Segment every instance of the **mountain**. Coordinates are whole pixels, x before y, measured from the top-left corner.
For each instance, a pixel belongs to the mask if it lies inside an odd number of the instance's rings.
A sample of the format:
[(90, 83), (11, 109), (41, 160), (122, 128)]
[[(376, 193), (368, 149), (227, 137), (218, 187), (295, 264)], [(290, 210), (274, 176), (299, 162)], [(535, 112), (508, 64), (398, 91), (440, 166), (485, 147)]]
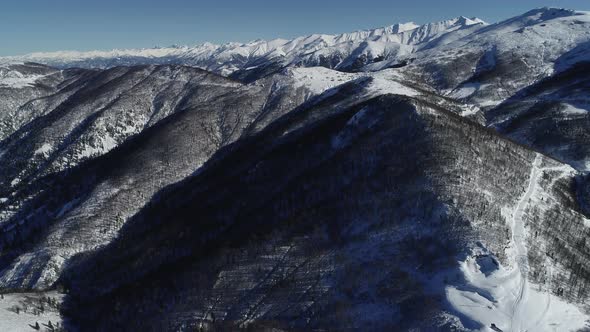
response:
[(0, 330), (24, 330), (38, 321), (60, 318), (60, 329), (79, 331), (293, 330), (460, 331), (583, 331), (590, 328), (590, 192), (589, 104), (590, 13), (556, 8), (539, 8), (495, 24), (464, 17), (422, 25), (408, 23), (338, 35), (314, 35), (286, 40), (117, 51), (39, 53), (0, 60), (0, 248), (0, 301)]
[(567, 162), (578, 169), (585, 171), (590, 171), (590, 152), (587, 133), (590, 128), (589, 117), (590, 101), (587, 92), (590, 85), (588, 78), (590, 71), (590, 62), (581, 62), (568, 69), (557, 73), (522, 90), (493, 109), (487, 112), (487, 122), (497, 130), (514, 139), (527, 144)]
[[(127, 223), (117, 240), (97, 252), (77, 257), (64, 275), (64, 282), (73, 294), (66, 305), (75, 322), (83, 328), (178, 330), (202, 327), (215, 328), (246, 326), (257, 329), (268, 324), (283, 329), (347, 329), (404, 330), (436, 326), (443, 329), (482, 328), (492, 323), (507, 329), (511, 326), (531, 327), (539, 321), (526, 319), (540, 307), (553, 303), (552, 315), (568, 315), (570, 327), (583, 327), (586, 316), (566, 300), (579, 301), (587, 297), (587, 280), (571, 288), (568, 267), (587, 260), (583, 247), (570, 247), (567, 241), (552, 239), (576, 236), (590, 224), (575, 208), (567, 206), (576, 198), (560, 192), (573, 181), (574, 170), (500, 137), (478, 125), (442, 109), (411, 99), (385, 95), (343, 108), (317, 106), (286, 115), (258, 135), (214, 156), (195, 177), (185, 180), (161, 193), (140, 213)], [(544, 290), (523, 282), (522, 270), (529, 269)], [(519, 260), (528, 247), (536, 262), (529, 267)], [(487, 309), (484, 314), (464, 308), (474, 303)], [(567, 288), (561, 299), (549, 294)], [(556, 267), (547, 277), (544, 264)], [(547, 199), (549, 203), (541, 209), (538, 200)], [(128, 321), (129, 314), (139, 312), (134, 321)], [(516, 295), (520, 292), (527, 293), (525, 301)], [(112, 303), (122, 304), (113, 314)], [(524, 235), (524, 222), (532, 231)], [(449, 312), (466, 319), (451, 318)], [(460, 265), (452, 257), (461, 257)]]
[[(590, 23), (589, 13), (562, 9), (544, 8), (531, 11), (517, 17), (479, 29), (478, 31), (449, 43), (416, 53), (416, 59), (408, 69), (423, 80), (436, 87), (445, 95), (486, 108), (495, 106), (518, 91), (557, 72), (568, 68), (569, 64), (561, 58), (576, 48), (588, 42), (587, 30)], [(377, 66), (371, 65), (370, 69), (379, 69), (389, 64), (385, 63)], [(583, 55), (572, 63), (588, 60)]]
[[(402, 93), (417, 96), (422, 93), (387, 78), (387, 72), (365, 76), (347, 75), (329, 70), (292, 69), (252, 84), (242, 84), (192, 67), (148, 65), (150, 66), (119, 67), (101, 71), (82, 71), (80, 82), (73, 84), (77, 90), (73, 92), (69, 86), (45, 99), (36, 100), (46, 112), (5, 139), (1, 144), (3, 167), (0, 177), (2, 184), (2, 235), (0, 239), (3, 248), (0, 281), (8, 287), (45, 288), (55, 283), (65, 261), (81, 251), (90, 250), (109, 242), (116, 234), (123, 221), (137, 213), (157, 191), (192, 174), (219, 149), (243, 137), (253, 135), (282, 115), (324, 91), (329, 94), (341, 88), (337, 86), (352, 80), (364, 87), (354, 96), (359, 100), (387, 92)], [(45, 105), (56, 105), (48, 110)]]
[(482, 20), (461, 17), (450, 20), (419, 26), (413, 23), (398, 24), (378, 29), (359, 31), (337, 35), (316, 34), (292, 39), (258, 40), (243, 44), (233, 43), (218, 45), (207, 43), (194, 47), (177, 47), (147, 49), (80, 52), (35, 53), (19, 57), (4, 57), (0, 62), (24, 61), (42, 63), (56, 67), (106, 68), (123, 65), (149, 64), (181, 64), (195, 66), (227, 76), (238, 71), (251, 71), (268, 67), (282, 67), (292, 65), (317, 66), (352, 70), (361, 64), (385, 58), (406, 56), (418, 49), (427, 47), (431, 43), (448, 35), (453, 32), (455, 36), (480, 28), (486, 24)]
[[(12, 267), (0, 273), (0, 280), (11, 287), (43, 287), (53, 283), (65, 259), (85, 248), (95, 248), (116, 234), (118, 223), (135, 213), (156, 191), (192, 173), (218, 149), (248, 133), (301, 102), (310, 94), (301, 84), (287, 83), (291, 78), (285, 76), (251, 85), (245, 85), (192, 67), (150, 66), (120, 67), (102, 71), (82, 71), (79, 80), (47, 98), (36, 100), (37, 109), (30, 109), (37, 114), (45, 112), (5, 139), (1, 144), (3, 167), (1, 172), (3, 213), (2, 256), (6, 259), (15, 255), (27, 255), (27, 260), (21, 259)], [(135, 142), (131, 151), (116, 167), (93, 165), (95, 158), (108, 155), (126, 142)], [(92, 169), (84, 172), (84, 185), (72, 180), (63, 187), (55, 179), (75, 177), (81, 164)], [(144, 133), (161, 144), (144, 146), (133, 137)], [(42, 243), (25, 254), (18, 244), (27, 240), (30, 245), (38, 240)], [(89, 238), (80, 237), (85, 232), (79, 227), (89, 227)], [(178, 166), (178, 172), (168, 173), (170, 165)], [(26, 265), (25, 274), (13, 273), (21, 270), (21, 265)], [(117, 205), (115, 209), (104, 209), (109, 204)], [(75, 232), (64, 232), (64, 228), (75, 228)], [(129, 190), (121, 190), (124, 182)], [(18, 252), (7, 249), (17, 246)], [(175, 144), (165, 145), (166, 140)], [(286, 87), (278, 87), (281, 81)]]

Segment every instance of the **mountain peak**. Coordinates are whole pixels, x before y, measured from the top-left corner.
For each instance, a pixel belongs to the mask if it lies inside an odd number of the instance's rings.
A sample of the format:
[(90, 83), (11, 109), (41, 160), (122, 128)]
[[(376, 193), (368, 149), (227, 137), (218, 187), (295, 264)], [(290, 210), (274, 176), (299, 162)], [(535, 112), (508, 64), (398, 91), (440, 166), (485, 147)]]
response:
[(413, 30), (419, 27), (420, 26), (413, 22), (408, 22), (406, 23), (400, 23), (394, 24), (391, 28), (392, 33), (401, 33), (407, 31)]
[(465, 25), (484, 24), (486, 24), (486, 22), (476, 17), (473, 17), (469, 18), (464, 16), (460, 16), (457, 20), (460, 24)]
[(531, 10), (520, 16), (522, 18), (529, 18), (534, 19), (540, 21), (545, 21), (553, 19), (565, 17), (574, 16), (579, 14), (579, 12), (570, 9), (553, 7), (542, 7)]

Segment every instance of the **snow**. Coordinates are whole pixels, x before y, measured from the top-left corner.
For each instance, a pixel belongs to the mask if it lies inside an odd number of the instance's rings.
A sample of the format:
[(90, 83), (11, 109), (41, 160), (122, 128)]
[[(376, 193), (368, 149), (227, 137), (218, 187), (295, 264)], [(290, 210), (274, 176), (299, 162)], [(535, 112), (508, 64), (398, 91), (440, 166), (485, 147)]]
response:
[[(38, 309), (41, 297), (49, 297), (60, 302), (63, 296), (55, 291), (50, 292), (38, 293), (21, 293), (3, 294), (4, 299), (0, 299), (0, 331), (7, 332), (35, 331), (30, 325), (34, 326), (37, 321), (41, 327), (40, 331), (47, 331), (51, 330), (46, 325), (51, 321), (54, 326), (58, 323), (61, 325), (61, 319), (58, 309), (51, 305), (44, 304), (44, 311), (37, 315), (33, 313), (33, 310)], [(19, 306), (19, 312), (17, 315), (15, 308)], [(26, 312), (24, 309), (25, 305), (27, 308)]]
[(49, 154), (52, 150), (53, 149), (51, 144), (47, 143), (44, 143), (43, 145), (34, 151), (34, 155), (45, 155)]
[(11, 70), (7, 68), (0, 68), (0, 87), (17, 88), (22, 88), (34, 85), (38, 79), (44, 77), (44, 75), (26, 75), (22, 73), (15, 70)]
[[(589, 60), (590, 40), (590, 15), (586, 12), (573, 11), (554, 8), (540, 8), (502, 22), (485, 26), (473, 25), (454, 30), (447, 30), (435, 40), (430, 43), (422, 44), (410, 57), (414, 59), (409, 68), (419, 73), (432, 66), (439, 67), (452, 68), (454, 61), (465, 54), (480, 57), (477, 63), (473, 64), (472, 70), (460, 73), (457, 82), (449, 82), (443, 89), (450, 89), (446, 95), (458, 99), (467, 99), (481, 107), (494, 107), (525, 87), (583, 60)], [(502, 82), (496, 82), (478, 74), (496, 68), (498, 59), (507, 57), (516, 60), (521, 64), (515, 67), (528, 73), (514, 78), (507, 72)], [(375, 63), (368, 67), (374, 69), (384, 68), (385, 64)], [(393, 64), (398, 63), (387, 60), (383, 62)], [(479, 85), (472, 80), (478, 80), (483, 84)]]
[(588, 111), (584, 109), (578, 108), (570, 104), (563, 104), (564, 106), (565, 107), (561, 109), (562, 114), (567, 115), (575, 116), (582, 115), (587, 115), (588, 113)]
[(473, 85), (467, 85), (469, 86), (464, 86), (454, 91), (452, 94), (453, 97), (458, 99), (467, 98), (478, 90), (478, 87)]
[(86, 144), (83, 149), (78, 156), (80, 159), (84, 159), (92, 157), (103, 154), (111, 150), (117, 146), (116, 140), (112, 137), (108, 135), (100, 137), (100, 144), (94, 145)]
[(341, 132), (337, 135), (333, 137), (331, 144), (333, 149), (341, 149), (349, 145), (352, 141), (354, 137), (354, 127), (362, 127), (369, 128), (375, 124), (375, 120), (370, 118), (366, 116), (369, 111), (369, 107), (364, 107), (353, 116), (349, 120), (346, 125), (346, 129)]
[[(586, 326), (585, 322), (588, 318), (575, 306), (547, 292), (541, 292), (528, 285), (524, 288), (522, 293), (519, 292), (523, 283), (520, 273), (500, 267), (492, 277), (487, 277), (481, 271), (474, 259), (470, 259), (461, 266), (461, 270), (468, 279), (469, 283), (478, 288), (479, 292), (460, 290), (454, 287), (447, 287), (447, 298), (457, 311), (483, 326), (482, 331), (491, 331), (490, 324), (494, 324), (503, 331), (574, 331)], [(486, 291), (491, 295), (491, 299), (486, 296)], [(526, 304), (520, 304), (525, 300)]]
[(462, 111), (460, 115), (464, 117), (472, 116), (473, 115), (477, 114), (480, 110), (480, 108), (474, 105), (470, 105), (468, 104), (464, 106), (466, 106), (466, 109)]
[(386, 69), (381, 71), (372, 73), (371, 72), (369, 76), (373, 78), (373, 80), (368, 88), (374, 95), (387, 94), (394, 94), (410, 96), (415, 96), (419, 95), (419, 92), (401, 83), (403, 79), (401, 75), (394, 69)]
[(413, 22), (410, 22), (406, 23), (401, 23), (393, 25), (391, 31), (392, 29), (392, 33), (399, 33), (413, 30), (419, 27), (419, 25), (418, 25)]
[(287, 72), (295, 81), (296, 86), (307, 88), (312, 94), (318, 95), (332, 88), (360, 78), (371, 77), (372, 81), (367, 88), (367, 93), (371, 96), (376, 96), (384, 94), (394, 94), (410, 96), (417, 96), (419, 92), (401, 83), (404, 79), (402, 75), (394, 69), (387, 69), (376, 72), (362, 73), (346, 73), (322, 67), (309, 67), (305, 68), (290, 68)]
[[(568, 303), (548, 292), (536, 289), (528, 280), (528, 260), (526, 244), (526, 231), (522, 216), (527, 206), (536, 193), (539, 179), (542, 174), (540, 166), (542, 159), (538, 154), (533, 163), (527, 188), (511, 215), (510, 226), (512, 230), (511, 246), (507, 251), (509, 266), (504, 266), (483, 247), (474, 248), (470, 256), (464, 261), (460, 263), (460, 269), (466, 282), (462, 287), (448, 286), (446, 290), (446, 297), (453, 308), (474, 324), (471, 328), (481, 325), (483, 331), (491, 331), (491, 323), (504, 331), (571, 331), (586, 327), (586, 322), (590, 317), (581, 312), (574, 304)], [(480, 257), (489, 257), (493, 263), (482, 264)]]
[[(453, 19), (419, 26), (412, 22), (392, 25), (386, 27), (334, 35), (316, 34), (292, 39), (257, 40), (245, 43), (230, 43), (219, 45), (208, 43), (195, 46), (177, 46), (161, 48), (127, 49), (82, 52), (76, 51), (41, 52), (24, 55), (0, 58), (0, 63), (21, 62), (25, 61), (41, 63), (59, 67), (81, 66), (102, 68), (121, 64), (126, 65), (145, 62), (161, 63), (180, 62), (184, 64), (196, 66), (227, 75), (251, 65), (244, 64), (243, 58), (252, 59), (264, 58), (266, 60), (284, 59), (285, 64), (305, 63), (311, 61), (317, 64), (320, 57), (324, 56), (329, 59), (334, 55), (341, 56), (345, 59), (352, 55), (366, 54), (373, 58), (382, 56), (403, 57), (417, 50), (419, 45), (427, 43), (452, 31), (458, 31), (466, 27), (483, 26), (487, 25), (482, 20), (459, 17)], [(343, 62), (352, 62), (351, 58)]]
[[(230, 62), (237, 55), (248, 58), (258, 56), (273, 57), (286, 57), (292, 64), (311, 56), (329, 56), (335, 52), (375, 57), (385, 54), (391, 55), (397, 60), (420, 50), (436, 39), (442, 40), (435, 46), (448, 45), (448, 49), (474, 49), (486, 51), (490, 44), (499, 45), (500, 51), (511, 51), (532, 67), (547, 74), (588, 58), (589, 47), (582, 48), (556, 63), (556, 58), (576, 45), (590, 40), (590, 13), (554, 9), (540, 9), (484, 29), (485, 21), (462, 17), (446, 21), (419, 26), (413, 23), (398, 24), (382, 28), (337, 35), (318, 34), (289, 40), (280, 39), (216, 45), (207, 43), (200, 46), (108, 51), (37, 53), (18, 58), (33, 61), (63, 64), (76, 61), (117, 59), (125, 57), (134, 57), (155, 59), (175, 57), (208, 64), (207, 68), (228, 75), (242, 68)], [(512, 231), (511, 244), (506, 253), (508, 258), (503, 264), (483, 246), (472, 248), (469, 256), (459, 263), (465, 284), (446, 286), (445, 295), (453, 309), (482, 330), (490, 330), (491, 323), (506, 331), (520, 331), (573, 330), (584, 327), (588, 317), (575, 306), (529, 282), (525, 224), (523, 218), (529, 204), (535, 203), (538, 181), (542, 175), (541, 158), (537, 156), (532, 166), (526, 190), (513, 209), (506, 213)], [(375, 72), (345, 73), (322, 67), (299, 67), (286, 70), (297, 86), (319, 95), (339, 85), (364, 77), (372, 78), (366, 92), (370, 96), (389, 94), (416, 96), (421, 92), (405, 84), (399, 69), (386, 69)], [(0, 68), (0, 87), (22, 88), (35, 84), (43, 75), (28, 75)], [(0, 331), (28, 329), (27, 324), (40, 320), (39, 316), (20, 315), (6, 310), (0, 313)], [(82, 146), (78, 151), (78, 157), (86, 158), (102, 154), (118, 145), (115, 138), (106, 134), (96, 142)], [(446, 91), (446, 96), (457, 99), (466, 99), (485, 89), (505, 91), (492, 84), (467, 83)], [(370, 117), (366, 116), (368, 109), (361, 109), (347, 124), (347, 129), (371, 127)], [(578, 105), (565, 104), (560, 111), (569, 117), (585, 115), (589, 112)], [(354, 138), (350, 131), (345, 131), (333, 138), (333, 149), (342, 148)], [(11, 308), (30, 295), (15, 294), (6, 296), (6, 304), (0, 300), (0, 309)], [(493, 106), (502, 101), (503, 94), (478, 101), (478, 106)], [(33, 154), (46, 156), (54, 149), (50, 143), (43, 143)], [(466, 104), (461, 116), (472, 116), (481, 111), (477, 106)], [(78, 201), (73, 201), (64, 205), (57, 213), (57, 217), (63, 217)], [(58, 276), (50, 269), (45, 269), (39, 280), (54, 280)], [(448, 50), (434, 48), (423, 57), (432, 59)], [(495, 66), (494, 52), (486, 52), (485, 57), (486, 66)], [(65, 261), (62, 257), (53, 255), (50, 264), (61, 267)], [(24, 255), (19, 260), (20, 265), (27, 266), (33, 257)], [(134, 133), (136, 127), (128, 126), (122, 134)], [(10, 184), (15, 187), (21, 179), (15, 178)], [(375, 68), (385, 68), (388, 64), (375, 64)], [(60, 316), (44, 317), (56, 322)], [(474, 38), (469, 37), (474, 30), (479, 32)], [(457, 37), (450, 37), (450, 32), (458, 33)], [(534, 71), (529, 77), (534, 78), (538, 72)], [(244, 69), (256, 69), (255, 65)], [(585, 226), (590, 222), (584, 218)]]
[(462, 85), (449, 93), (448, 96), (452, 98), (458, 99), (462, 99), (467, 98), (471, 96), (478, 91), (483, 87), (485, 88), (486, 87), (490, 85), (488, 84), (482, 84), (475, 82), (471, 83), (467, 83)]
[(62, 207), (58, 212), (56, 215), (56, 218), (60, 218), (66, 214), (69, 211), (78, 203), (79, 203), (79, 199), (75, 199), (71, 201), (62, 206)]
[(360, 77), (358, 74), (346, 73), (341, 72), (322, 67), (311, 67), (305, 68), (296, 68), (288, 69), (288, 72), (295, 81), (295, 86), (305, 87), (314, 94), (320, 94), (329, 89)]

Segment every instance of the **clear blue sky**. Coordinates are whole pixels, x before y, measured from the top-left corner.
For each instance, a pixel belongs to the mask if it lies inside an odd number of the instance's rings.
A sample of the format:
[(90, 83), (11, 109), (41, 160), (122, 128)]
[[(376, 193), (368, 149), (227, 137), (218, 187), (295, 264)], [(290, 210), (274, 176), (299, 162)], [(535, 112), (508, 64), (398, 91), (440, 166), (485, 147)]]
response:
[(80, 50), (166, 46), (174, 44), (192, 45), (208, 41), (217, 43), (231, 41), (247, 41), (255, 39), (286, 38), (315, 33), (336, 33), (383, 26), (400, 22), (413, 21), (420, 23), (442, 20), (458, 16), (476, 16), (492, 23), (519, 14), (536, 7), (551, 6), (583, 10), (590, 10), (590, 0), (355, 0), (265, 0), (211, 0), (207, 1), (167, 0), (2, 0), (0, 15), (0, 55), (17, 55), (35, 51)]

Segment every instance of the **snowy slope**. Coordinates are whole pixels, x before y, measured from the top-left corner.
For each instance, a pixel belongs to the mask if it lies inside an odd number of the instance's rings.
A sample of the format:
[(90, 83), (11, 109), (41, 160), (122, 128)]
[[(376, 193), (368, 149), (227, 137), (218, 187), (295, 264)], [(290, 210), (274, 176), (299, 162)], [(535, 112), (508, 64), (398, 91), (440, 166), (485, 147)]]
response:
[[(5, 248), (25, 239), (38, 243), (25, 251), (18, 250), (15, 256), (0, 263), (0, 283), (5, 287), (46, 288), (56, 281), (65, 261), (81, 251), (90, 250), (112, 240), (125, 219), (136, 213), (158, 190), (191, 174), (219, 149), (239, 138), (243, 134), (253, 134), (278, 117), (318, 94), (347, 81), (346, 75), (326, 69), (302, 69), (302, 73), (288, 71), (249, 85), (239, 83), (195, 68), (180, 66), (151, 66), (113, 68), (100, 71), (81, 71), (91, 75), (79, 77), (73, 94), (67, 88), (39, 101), (39, 106), (52, 105), (43, 114), (0, 143), (3, 150), (0, 182), (6, 184), (0, 187), (0, 247)], [(147, 131), (152, 140), (162, 140), (175, 146), (166, 148), (136, 140), (132, 153), (126, 153), (124, 158), (99, 160)], [(69, 187), (79, 180), (66, 180), (71, 172), (87, 179), (82, 181), (94, 189), (74, 186), (64, 197), (58, 187)], [(79, 174), (76, 169), (82, 164), (90, 165), (95, 162), (108, 164)], [(38, 231), (46, 232), (44, 238), (29, 239)], [(330, 73), (335, 79), (314, 81)], [(29, 210), (30, 206), (40, 204), (44, 208)], [(113, 209), (104, 208), (112, 203)]]
[(0, 66), (0, 88), (10, 88), (17, 89), (21, 88), (34, 86), (36, 82), (47, 75), (42, 74), (32, 73), (24, 73), (13, 69), (8, 66)]
[[(590, 231), (590, 224), (566, 204), (572, 194), (559, 187), (576, 174), (572, 169), (501, 137), (448, 111), (408, 97), (387, 95), (368, 100), (328, 96), (321, 102), (287, 115), (251, 139), (237, 142), (231, 151), (216, 157), (198, 174), (171, 187), (129, 222), (121, 237), (110, 245), (71, 262), (66, 273), (73, 288), (73, 303), (84, 302), (92, 311), (78, 310), (74, 315), (81, 326), (97, 324), (105, 329), (122, 323), (135, 329), (172, 322), (172, 330), (186, 327), (249, 326), (270, 321), (281, 323), (279, 328), (375, 330), (490, 330), (492, 323), (506, 332), (519, 325), (537, 331), (585, 327), (588, 315), (577, 292), (589, 284), (583, 275), (566, 267), (584, 262), (585, 253), (575, 252), (538, 261), (532, 251), (543, 252), (572, 243), (568, 239)], [(535, 211), (541, 200), (549, 200), (560, 211), (562, 230), (543, 225), (555, 219), (550, 210)], [(93, 317), (106, 315), (112, 302), (124, 303), (122, 310), (101, 321)], [(534, 273), (548, 270), (547, 266), (555, 267), (550, 282), (541, 283)], [(142, 307), (144, 319), (132, 322), (125, 318)], [(575, 287), (568, 275), (579, 276)], [(185, 285), (176, 289), (167, 289), (168, 284)], [(537, 238), (535, 224), (544, 229)], [(528, 251), (535, 244), (547, 247)], [(569, 290), (558, 296), (560, 287)], [(158, 309), (166, 302), (168, 310)]]
[(520, 90), (559, 71), (563, 71), (577, 63), (590, 60), (587, 45), (590, 41), (590, 13), (556, 8), (540, 8), (502, 22), (493, 24), (446, 44), (415, 54), (416, 59), (411, 69), (449, 96), (487, 108), (495, 106), (515, 94)]
[[(0, 59), (0, 236), (0, 289), (44, 290), (59, 285), (73, 291), (66, 299), (79, 326), (116, 328), (179, 330), (211, 326), (255, 328), (272, 321), (276, 328), (403, 330), (438, 328), (445, 330), (522, 331), (572, 330), (587, 327), (590, 316), (590, 220), (583, 207), (589, 199), (590, 139), (590, 13), (556, 8), (539, 8), (494, 25), (464, 17), (422, 25), (408, 23), (336, 35), (317, 34), (293, 39), (134, 50), (40, 53)], [(25, 328), (32, 317), (6, 312), (0, 315), (0, 330)], [(9, 295), (9, 308), (31, 295)], [(112, 311), (112, 303), (121, 303), (122, 310)], [(129, 312), (143, 319), (128, 321)], [(52, 64), (58, 69), (26, 61)]]
[(56, 329), (62, 325), (61, 317), (59, 311), (63, 295), (55, 291), (50, 292), (32, 293), (4, 293), (0, 299), (0, 330), (7, 332), (33, 331), (36, 323), (39, 324), (40, 331), (52, 331), (51, 326)]
[[(465, 261), (460, 263), (462, 273), (465, 279), (465, 284), (458, 286), (449, 286), (446, 291), (447, 299), (453, 308), (473, 321), (481, 324), (489, 330), (492, 324), (504, 331), (551, 331), (557, 328), (561, 331), (574, 331), (587, 327), (589, 316), (574, 304), (554, 295), (549, 289), (543, 289), (542, 285), (529, 283), (529, 256), (527, 252), (527, 238), (532, 237), (527, 232), (523, 216), (529, 204), (542, 204), (541, 193), (544, 189), (539, 187), (539, 179), (547, 169), (559, 172), (558, 178), (575, 176), (575, 171), (570, 167), (563, 165), (541, 166), (543, 159), (542, 155), (537, 155), (532, 165), (526, 190), (512, 211), (508, 212), (506, 217), (510, 225), (512, 236), (506, 254), (509, 260), (503, 265), (495, 255), (482, 247), (475, 247)], [(551, 279), (553, 267), (548, 263), (547, 267)]]

